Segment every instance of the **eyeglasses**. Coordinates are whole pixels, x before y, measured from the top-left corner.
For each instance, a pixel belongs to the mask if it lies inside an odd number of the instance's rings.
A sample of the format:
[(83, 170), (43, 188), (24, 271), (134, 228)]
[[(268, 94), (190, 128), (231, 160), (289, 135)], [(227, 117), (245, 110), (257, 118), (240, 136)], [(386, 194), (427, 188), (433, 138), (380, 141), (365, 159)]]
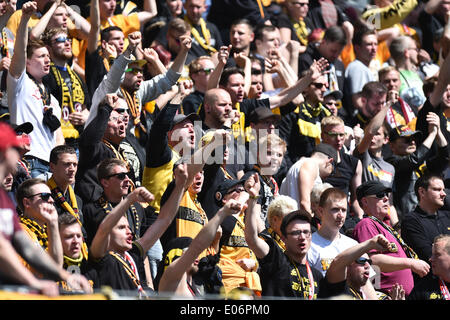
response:
[(58, 37), (54, 39), (54, 42), (61, 43), (65, 43), (66, 41), (70, 43), (72, 43), (72, 39), (67, 37), (61, 37), (63, 36), (59, 37)]
[(355, 263), (359, 264), (360, 265), (365, 265), (366, 261), (367, 263), (368, 261), (369, 265), (372, 265), (372, 260), (368, 258), (361, 257), (359, 258), (356, 260), (355, 259)]
[(385, 191), (381, 192), (380, 192), (374, 195), (370, 195), (367, 197), (376, 197), (378, 199), (384, 199), (385, 197), (389, 197), (389, 193), (387, 192), (383, 192)]
[(214, 72), (215, 68), (203, 68), (205, 69), (201, 69), (196, 72), (196, 73), (203, 72), (207, 75), (209, 75), (213, 70)]
[(52, 194), (51, 193), (43, 192), (42, 193), (38, 193), (27, 197), (25, 198), (31, 198), (37, 196), (39, 196), (41, 200), (46, 201), (44, 202), (48, 202), (49, 200), (52, 196)]
[(321, 88), (326, 87), (326, 84), (322, 83), (312, 83), (311, 86), (312, 84), (315, 88), (319, 89), (323, 89)]
[(110, 121), (118, 122), (120, 121), (124, 122), (128, 120), (128, 115), (121, 115), (119, 116), (114, 116), (110, 117)]
[(338, 137), (341, 138), (345, 137), (346, 135), (345, 133), (331, 132), (326, 132), (326, 134), (334, 138)]
[(242, 187), (237, 187), (239, 188), (235, 188), (230, 190), (225, 194), (230, 194), (235, 192), (240, 193), (245, 191), (246, 190)]
[(135, 75), (137, 75), (139, 73), (143, 74), (143, 70), (141, 69), (133, 68), (129, 68), (124, 71), (127, 72), (131, 72)]
[(108, 179), (112, 177), (116, 177), (120, 180), (122, 181), (123, 180), (128, 177), (129, 177), (130, 172), (119, 172), (121, 173), (117, 173), (109, 175), (106, 178)]
[(286, 234), (289, 235), (290, 235), (294, 237), (298, 237), (303, 234), (306, 237), (304, 238), (309, 238), (311, 235), (311, 231), (309, 230), (296, 230), (294, 231), (293, 231), (289, 233)]

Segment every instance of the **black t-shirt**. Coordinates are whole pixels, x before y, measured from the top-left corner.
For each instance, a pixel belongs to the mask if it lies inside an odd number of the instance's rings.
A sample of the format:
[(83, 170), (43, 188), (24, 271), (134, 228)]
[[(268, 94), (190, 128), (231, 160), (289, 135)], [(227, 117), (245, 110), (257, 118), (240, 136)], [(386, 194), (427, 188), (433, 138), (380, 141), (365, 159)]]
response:
[(342, 149), (338, 152), (340, 153), (341, 161), (337, 164), (334, 172), (328, 177), (323, 181), (329, 183), (335, 187), (340, 189), (346, 193), (348, 193), (350, 189), (351, 180), (355, 174), (359, 159), (355, 157), (346, 153)]
[[(86, 243), (90, 246), (101, 223), (108, 213), (106, 211), (102, 206), (103, 201), (94, 201), (86, 204), (83, 211), (84, 219), (84, 227), (86, 230), (87, 236)], [(153, 212), (153, 207), (148, 206), (145, 210), (139, 203), (136, 203), (126, 211), (127, 217), (130, 229), (134, 237), (134, 240), (142, 236), (149, 226), (149, 219)], [(109, 211), (118, 204), (110, 203), (107, 207)]]
[(94, 53), (90, 53), (86, 50), (85, 61), (85, 74), (90, 76), (86, 76), (86, 82), (89, 94), (92, 97), (95, 91), (103, 79), (103, 78), (108, 72), (104, 64), (104, 58), (99, 55), (100, 49), (97, 49)]
[[(417, 284), (416, 283), (414, 287), (410, 294), (407, 298), (407, 300), (444, 300), (443, 296), (440, 289), (439, 279), (433, 275), (429, 275), (419, 280)], [(450, 283), (445, 282), (446, 287), (450, 289)]]
[(432, 252), (432, 245), (435, 237), (441, 234), (450, 234), (450, 212), (445, 210), (438, 210), (436, 214), (428, 214), (418, 206), (413, 211), (404, 215), (402, 222), (402, 237), (407, 244), (415, 251), (421, 260), (427, 261), (431, 258)]
[[(122, 290), (137, 291), (137, 285), (130, 276), (124, 264), (124, 260), (120, 260), (109, 252), (104, 257), (97, 261), (92, 262), (98, 274), (98, 282), (99, 286), (109, 286), (113, 289), (118, 290)], [(141, 253), (138, 246), (133, 243), (132, 249), (127, 252), (132, 258), (134, 260), (142, 287), (146, 290), (150, 290), (146, 284), (145, 270), (143, 261), (145, 257)]]
[[(282, 297), (289, 297), (308, 298), (310, 282), (308, 276), (306, 265), (299, 264), (295, 263), (295, 267), (288, 257), (272, 239), (267, 239), (266, 241), (270, 248), (268, 254), (262, 259), (258, 259), (260, 264), (260, 276), (262, 288), (262, 296), (273, 297), (279, 296)], [(314, 298), (317, 299), (319, 292), (319, 284), (323, 278), (321, 272), (311, 267), (311, 271), (314, 279)], [(306, 292), (303, 292), (302, 286), (302, 282), (305, 283)], [(301, 281), (299, 281), (297, 270), (300, 272)]]
[(196, 90), (197, 91), (195, 91), (184, 98), (181, 105), (182, 106), (183, 114), (187, 115), (193, 113), (197, 113), (200, 107), (200, 106), (203, 102), (204, 97), (204, 93), (200, 92)]

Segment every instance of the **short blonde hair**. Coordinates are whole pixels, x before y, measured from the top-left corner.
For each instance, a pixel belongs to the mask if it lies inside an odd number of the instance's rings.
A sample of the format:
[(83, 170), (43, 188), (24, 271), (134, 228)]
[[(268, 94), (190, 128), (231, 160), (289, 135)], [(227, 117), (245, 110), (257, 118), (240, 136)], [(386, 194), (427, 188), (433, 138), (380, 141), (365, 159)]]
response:
[(326, 117), (321, 120), (321, 130), (324, 131), (324, 129), (328, 126), (334, 126), (341, 125), (345, 125), (343, 119), (337, 116), (332, 115)]
[(279, 195), (274, 198), (270, 204), (268, 208), (267, 215), (267, 219), (270, 225), (272, 225), (272, 221), (275, 216), (277, 216), (283, 218), (283, 217), (291, 212), (298, 210), (298, 205), (297, 201), (290, 197), (285, 195)]
[(281, 146), (284, 154), (286, 152), (287, 148), (286, 142), (280, 137), (278, 135), (274, 133), (269, 133), (271, 134), (264, 135), (259, 138), (258, 143), (258, 147), (266, 145), (267, 147), (272, 146)]
[(318, 205), (319, 203), (321, 194), (326, 190), (333, 187), (330, 183), (323, 183), (321, 184), (315, 184), (312, 189), (311, 191), (310, 202)]

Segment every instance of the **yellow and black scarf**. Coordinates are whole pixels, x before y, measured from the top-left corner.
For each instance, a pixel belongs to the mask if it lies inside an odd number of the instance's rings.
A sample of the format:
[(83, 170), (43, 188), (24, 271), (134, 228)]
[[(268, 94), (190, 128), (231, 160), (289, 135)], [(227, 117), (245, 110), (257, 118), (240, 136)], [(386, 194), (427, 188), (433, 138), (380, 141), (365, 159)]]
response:
[(191, 33), (199, 44), (203, 48), (211, 54), (217, 52), (215, 48), (210, 45), (211, 35), (209, 30), (207, 29), (205, 20), (201, 17), (199, 21), (202, 33), (202, 37), (200, 34), (197, 30), (193, 25), (189, 18), (185, 14), (184, 19), (191, 27)]
[(45, 250), (47, 250), (48, 246), (48, 241), (47, 226), (45, 225), (42, 227), (35, 221), (21, 214), (20, 218), (20, 222), (30, 230), (36, 237), (41, 247)]
[[(133, 234), (134, 238), (134, 240), (140, 237), (139, 231), (141, 222), (136, 208), (133, 203), (132, 205), (131, 203), (130, 207), (127, 212), (131, 210), (131, 212), (134, 217), (134, 224), (130, 225), (130, 229)], [(96, 202), (103, 210), (107, 216), (111, 211), (112, 211), (113, 207), (111, 203), (102, 195)], [(128, 219), (128, 213), (126, 216), (127, 216)]]
[[(67, 212), (74, 216), (81, 227), (82, 225), (80, 218), (76, 197), (73, 189), (69, 184), (68, 189), (70, 204), (64, 196), (60, 188), (56, 184), (53, 177), (52, 177), (46, 182), (50, 189), (53, 197), (57, 205), (61, 207)], [(80, 259), (88, 259), (88, 250), (87, 245), (83, 238), (82, 249)]]
[(291, 21), (297, 37), (302, 45), (305, 46), (309, 45), (308, 44), (308, 37), (309, 33), (303, 18), (300, 18), (300, 19), (296, 21), (292, 20)]
[[(69, 67), (62, 68), (51, 63), (51, 71), (55, 78), (58, 87), (61, 88), (61, 94), (62, 100), (61, 107), (62, 111), (61, 126), (62, 131), (65, 138), (79, 138), (79, 132), (68, 119), (68, 115), (74, 112), (81, 112), (83, 104), (85, 103), (85, 96), (81, 80), (77, 74)], [(61, 75), (60, 69), (61, 70), (67, 71), (70, 77), (71, 85), (71, 90)]]
[(377, 222), (384, 228), (392, 235), (395, 237), (402, 247), (408, 257), (414, 259), (418, 259), (418, 255), (416, 254), (412, 248), (407, 245), (398, 233), (397, 231), (396, 231), (391, 227), (382, 221), (377, 218), (373, 216), (369, 216), (370, 219)]

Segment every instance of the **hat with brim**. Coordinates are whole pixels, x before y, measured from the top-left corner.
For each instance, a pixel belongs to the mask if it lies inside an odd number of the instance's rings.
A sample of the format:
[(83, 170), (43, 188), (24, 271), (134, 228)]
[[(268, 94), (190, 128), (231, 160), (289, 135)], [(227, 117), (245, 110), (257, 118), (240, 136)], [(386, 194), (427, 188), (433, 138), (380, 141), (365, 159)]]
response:
[(263, 119), (274, 118), (278, 123), (281, 119), (281, 115), (273, 113), (269, 108), (263, 107), (259, 107), (255, 109), (249, 114), (249, 122), (252, 123), (257, 123), (260, 121), (265, 120)]
[(225, 178), (218, 186), (216, 189), (215, 196), (215, 200), (217, 204), (221, 207), (223, 206), (222, 200), (228, 192), (229, 190), (238, 185), (244, 185), (246, 180), (255, 172), (252, 171), (247, 171), (241, 179), (237, 180), (238, 179), (229, 179)]
[(318, 152), (322, 153), (333, 159), (334, 164), (337, 164), (338, 159), (337, 156), (337, 151), (335, 148), (328, 144), (324, 143), (320, 143), (314, 148), (313, 153)]
[(171, 125), (171, 129), (178, 124), (179, 124), (187, 120), (191, 121), (193, 123), (196, 121), (201, 121), (201, 119), (199, 115), (195, 113), (193, 113), (186, 115), (182, 114), (178, 114), (174, 117)]
[(325, 100), (325, 98), (331, 96), (336, 100), (342, 100), (343, 98), (343, 94), (340, 90), (336, 90), (332, 91), (328, 90), (330, 91), (325, 92), (323, 96)]
[(138, 60), (134, 60), (128, 63), (128, 68), (137, 67), (135, 66), (142, 68), (147, 62), (146, 60), (140, 59), (136, 59)]
[(377, 180), (368, 180), (363, 183), (359, 186), (358, 186), (356, 190), (356, 195), (359, 202), (363, 197), (364, 197), (378, 194), (382, 192), (390, 192), (393, 190), (389, 187), (388, 187), (381, 182)]
[(406, 125), (402, 125), (394, 128), (390, 131), (389, 137), (389, 141), (392, 142), (401, 137), (414, 137), (415, 139), (419, 139), (422, 137), (422, 133), (419, 131), (415, 131), (411, 130), (411, 128)]
[(23, 133), (30, 134), (33, 130), (34, 129), (33, 125), (29, 122), (25, 122), (19, 125), (12, 125), (12, 127), (16, 133), (18, 135)]

